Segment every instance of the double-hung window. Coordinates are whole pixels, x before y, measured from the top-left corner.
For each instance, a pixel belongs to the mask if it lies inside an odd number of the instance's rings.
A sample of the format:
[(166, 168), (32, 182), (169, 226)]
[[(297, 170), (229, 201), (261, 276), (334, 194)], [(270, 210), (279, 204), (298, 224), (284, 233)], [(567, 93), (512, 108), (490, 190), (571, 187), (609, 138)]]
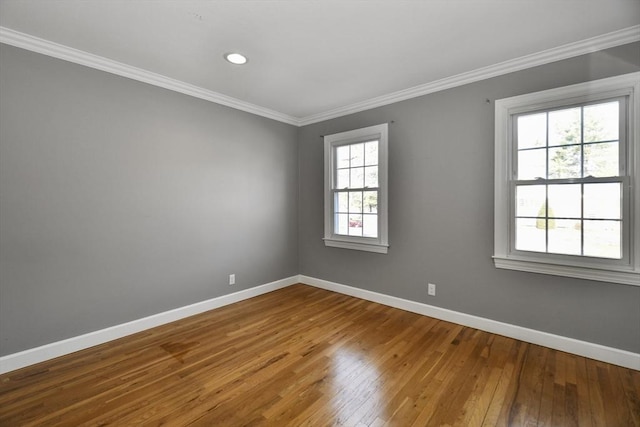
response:
[(638, 136), (640, 73), (627, 75), (496, 101), (495, 204), (495, 266), (504, 268), (622, 283), (640, 285), (640, 178), (640, 146)]
[(326, 246), (336, 247), (382, 253), (387, 253), (388, 246), (387, 227), (387, 181), (388, 125), (383, 124), (365, 128), (324, 136), (325, 170), (325, 231), (324, 240)]

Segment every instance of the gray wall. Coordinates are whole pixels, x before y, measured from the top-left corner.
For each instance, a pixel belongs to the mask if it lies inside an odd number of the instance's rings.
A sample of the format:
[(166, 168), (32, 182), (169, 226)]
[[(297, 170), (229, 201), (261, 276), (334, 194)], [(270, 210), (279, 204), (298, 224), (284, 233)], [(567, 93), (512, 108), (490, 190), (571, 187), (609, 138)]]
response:
[[(640, 44), (628, 45), (527, 70), (301, 128), (294, 127), (84, 67), (0, 44), (0, 355), (10, 354), (300, 273), (505, 322), (640, 353), (640, 287), (636, 287), (495, 269), (491, 259), (493, 248), (493, 100), (500, 98), (640, 70)], [(322, 135), (393, 120), (390, 130), (390, 254), (384, 255), (323, 247), (323, 176)], [(426, 297), (426, 281), (438, 284), (438, 296)], [(237, 286), (226, 285), (229, 273), (237, 273)]]
[[(640, 70), (640, 45), (636, 43), (494, 78), (301, 128), (299, 139), (300, 196), (299, 205), (300, 273), (306, 275), (521, 326), (640, 353), (640, 287), (495, 269), (491, 258), (493, 251), (493, 210), (494, 100), (517, 95)], [(319, 136), (392, 121), (389, 136), (389, 231), (390, 249), (387, 255), (324, 247), (323, 242), (323, 141)], [(437, 297), (428, 297), (426, 290), (427, 281), (437, 284)]]
[[(294, 275), (298, 268), (297, 229), (297, 128), (166, 90), (5, 45), (0, 47), (0, 356), (13, 353)], [(228, 286), (229, 273), (236, 273), (237, 285)]]

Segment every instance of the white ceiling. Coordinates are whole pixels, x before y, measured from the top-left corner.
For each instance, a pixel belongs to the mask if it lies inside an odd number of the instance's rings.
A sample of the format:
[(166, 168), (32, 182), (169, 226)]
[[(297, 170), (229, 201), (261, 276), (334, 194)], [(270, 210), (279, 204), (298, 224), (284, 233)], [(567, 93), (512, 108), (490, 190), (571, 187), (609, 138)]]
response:
[[(0, 26), (126, 64), (281, 114), (297, 123), (351, 106), (363, 106), (373, 99), (551, 49), (640, 25), (640, 0), (388, 0), (384, 1), (344, 0), (234, 1), (154, 0), (0, 0)], [(223, 53), (238, 50), (248, 56), (250, 62), (241, 68), (223, 61)]]

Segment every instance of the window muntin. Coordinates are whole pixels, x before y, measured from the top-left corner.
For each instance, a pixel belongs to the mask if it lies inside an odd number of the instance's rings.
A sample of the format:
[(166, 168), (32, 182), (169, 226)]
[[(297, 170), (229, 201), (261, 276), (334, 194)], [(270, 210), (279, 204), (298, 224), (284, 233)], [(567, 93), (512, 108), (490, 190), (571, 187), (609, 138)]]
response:
[(640, 286), (640, 116), (640, 72), (624, 75), (502, 99), (495, 102), (495, 157), (494, 264), (500, 268), (634, 285)]
[(388, 128), (386, 123), (361, 129), (325, 136), (325, 245), (383, 253), (387, 252), (387, 138)]
[(514, 167), (514, 196), (515, 205), (513, 246), (514, 250), (597, 258), (622, 259), (625, 229), (628, 225), (623, 222), (622, 210), (625, 155), (620, 146), (626, 147), (624, 136), (626, 111), (625, 97), (541, 111), (528, 112), (512, 116), (516, 157)]

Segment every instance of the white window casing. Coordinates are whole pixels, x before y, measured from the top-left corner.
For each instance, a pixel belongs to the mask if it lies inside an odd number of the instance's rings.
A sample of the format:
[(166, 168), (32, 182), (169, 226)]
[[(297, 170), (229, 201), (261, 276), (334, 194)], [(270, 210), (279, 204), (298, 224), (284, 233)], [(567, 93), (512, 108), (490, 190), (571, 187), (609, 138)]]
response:
[[(498, 100), (495, 104), (495, 172), (494, 261), (496, 267), (508, 269), (640, 286), (640, 82), (640, 73), (634, 73)], [(548, 250), (536, 252), (516, 249), (515, 238), (516, 209), (517, 155), (515, 124), (516, 117), (525, 113), (548, 112), (564, 107), (583, 106), (612, 99), (620, 100), (621, 131), (619, 136), (620, 176), (608, 179), (621, 183), (621, 255), (618, 260), (584, 255), (584, 245), (582, 255), (573, 255), (552, 253)], [(572, 184), (571, 179), (555, 180), (545, 177), (539, 178), (542, 186), (550, 187), (555, 184)], [(601, 182), (589, 176), (574, 180), (577, 183)], [(551, 215), (545, 198), (546, 220)]]
[[(388, 124), (382, 124), (324, 136), (324, 240), (325, 246), (387, 254), (388, 247)], [(370, 211), (365, 210), (365, 195), (370, 196)], [(356, 149), (363, 150), (362, 158), (358, 155), (351, 155)], [(370, 163), (366, 158), (370, 146), (372, 154)], [(344, 208), (338, 200), (347, 200), (348, 207)], [(338, 150), (342, 153), (349, 152), (348, 156), (344, 157)], [(359, 197), (359, 203), (352, 203), (352, 198), (357, 201)], [(363, 162), (356, 164), (356, 158)], [(345, 178), (349, 182), (345, 186)]]

